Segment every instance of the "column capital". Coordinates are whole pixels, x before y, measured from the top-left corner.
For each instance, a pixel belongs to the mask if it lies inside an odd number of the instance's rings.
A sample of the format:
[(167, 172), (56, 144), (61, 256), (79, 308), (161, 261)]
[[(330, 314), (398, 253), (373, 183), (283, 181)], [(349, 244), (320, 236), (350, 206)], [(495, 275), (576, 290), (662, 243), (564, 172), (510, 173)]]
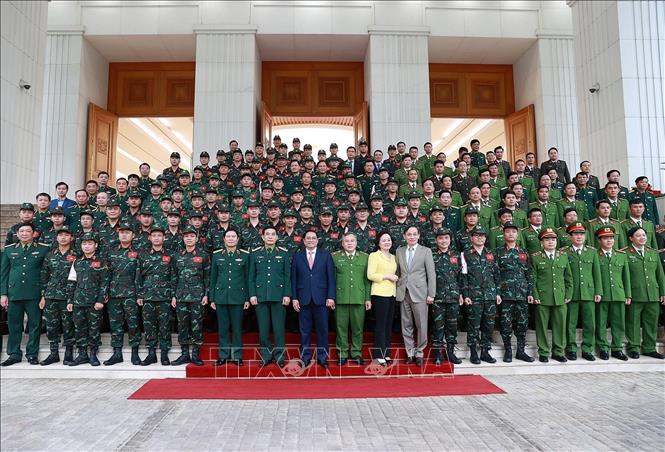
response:
[(83, 35), (85, 32), (85, 25), (51, 25), (47, 30), (47, 35)]
[(552, 29), (537, 29), (535, 34), (538, 39), (574, 39), (572, 32), (564, 30)]
[(566, 0), (567, 6), (572, 7), (577, 1), (578, 0)]
[(421, 36), (430, 36), (431, 31), (429, 26), (413, 26), (397, 28), (396, 26), (374, 25), (370, 25), (368, 28), (368, 33), (371, 35), (394, 35)]
[(249, 24), (244, 25), (216, 24), (198, 24), (193, 27), (194, 34), (256, 34), (258, 29), (257, 25)]

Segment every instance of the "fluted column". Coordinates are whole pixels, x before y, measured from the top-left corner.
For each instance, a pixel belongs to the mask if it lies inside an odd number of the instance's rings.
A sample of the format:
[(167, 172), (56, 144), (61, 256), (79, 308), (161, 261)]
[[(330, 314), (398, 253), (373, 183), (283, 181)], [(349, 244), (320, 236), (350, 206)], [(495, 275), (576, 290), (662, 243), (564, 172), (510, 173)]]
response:
[(369, 104), (370, 132), (370, 149), (387, 149), (388, 144), (394, 144), (401, 140), (408, 145), (417, 145), (421, 151), (423, 143), (431, 140), (428, 55), (429, 27), (417, 27), (413, 29), (401, 29), (377, 27), (369, 28), (370, 38), (364, 65), (365, 79), (365, 97)]

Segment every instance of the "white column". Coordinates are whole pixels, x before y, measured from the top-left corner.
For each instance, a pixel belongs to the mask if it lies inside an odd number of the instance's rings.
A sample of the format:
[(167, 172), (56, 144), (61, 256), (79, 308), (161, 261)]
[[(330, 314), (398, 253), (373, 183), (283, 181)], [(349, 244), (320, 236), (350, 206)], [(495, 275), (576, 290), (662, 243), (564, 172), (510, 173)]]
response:
[(260, 89), (260, 78), (256, 76), (260, 69), (260, 60), (256, 43), (256, 27), (226, 25), (222, 26), (206, 25), (195, 26), (196, 40), (196, 62), (193, 155), (205, 150), (212, 154), (218, 149), (228, 150), (229, 140), (236, 139), (243, 150), (253, 148), (256, 137), (256, 120), (257, 114), (255, 93)]
[[(665, 159), (665, 92), (664, 88), (665, 56), (663, 41), (665, 34), (665, 5), (661, 2), (632, 2), (628, 1), (586, 2), (571, 2), (573, 19), (578, 102), (582, 154), (594, 163), (596, 173), (600, 175), (613, 168), (620, 169), (624, 185), (633, 185), (635, 177), (647, 175), (653, 186), (659, 189), (665, 188), (665, 176), (661, 164)], [(597, 82), (600, 88), (595, 94), (588, 91)]]
[(415, 27), (411, 29), (397, 29), (393, 27), (369, 26), (370, 40), (365, 59), (365, 97), (369, 104), (370, 140), (370, 148), (386, 150), (389, 144), (395, 144), (401, 140), (408, 145), (417, 145), (422, 152), (422, 144), (431, 140), (431, 125), (429, 87), (428, 44), (429, 27)]

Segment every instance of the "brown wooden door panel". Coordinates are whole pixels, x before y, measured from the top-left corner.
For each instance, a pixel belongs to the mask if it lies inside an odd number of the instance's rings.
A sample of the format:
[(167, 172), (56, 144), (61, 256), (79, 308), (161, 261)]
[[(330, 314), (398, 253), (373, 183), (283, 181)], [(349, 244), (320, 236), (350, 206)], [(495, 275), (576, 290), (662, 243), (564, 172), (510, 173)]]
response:
[(273, 119), (268, 107), (265, 102), (261, 102), (261, 134), (259, 139), (263, 144), (265, 148), (272, 146), (272, 133)]
[(115, 181), (115, 163), (116, 145), (118, 126), (118, 116), (103, 109), (90, 102), (88, 110), (88, 122), (86, 156), (86, 180), (95, 179), (100, 171), (105, 171), (109, 173), (110, 177), (110, 181)]
[(507, 160), (514, 166), (514, 162), (519, 159), (526, 159), (526, 154), (530, 152), (536, 153), (536, 136), (534, 106), (530, 105), (510, 115), (505, 118), (505, 127), (507, 148)]
[(362, 103), (362, 107), (359, 112), (354, 115), (354, 119), (353, 124), (356, 143), (358, 143), (361, 138), (365, 138), (369, 143), (369, 125), (368, 108), (368, 104), (366, 101)]

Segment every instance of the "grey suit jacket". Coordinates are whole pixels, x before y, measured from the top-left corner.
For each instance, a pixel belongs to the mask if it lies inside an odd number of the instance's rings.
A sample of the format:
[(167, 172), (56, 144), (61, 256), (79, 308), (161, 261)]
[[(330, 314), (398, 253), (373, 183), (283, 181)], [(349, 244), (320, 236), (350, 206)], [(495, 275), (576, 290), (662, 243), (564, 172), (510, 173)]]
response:
[(396, 252), (397, 266), (397, 274), (399, 277), (396, 288), (396, 297), (397, 301), (404, 301), (406, 290), (408, 289), (410, 297), (413, 302), (425, 302), (428, 296), (434, 298), (436, 291), (436, 274), (431, 249), (418, 244), (416, 248), (410, 272), (407, 268), (407, 246), (399, 247)]

